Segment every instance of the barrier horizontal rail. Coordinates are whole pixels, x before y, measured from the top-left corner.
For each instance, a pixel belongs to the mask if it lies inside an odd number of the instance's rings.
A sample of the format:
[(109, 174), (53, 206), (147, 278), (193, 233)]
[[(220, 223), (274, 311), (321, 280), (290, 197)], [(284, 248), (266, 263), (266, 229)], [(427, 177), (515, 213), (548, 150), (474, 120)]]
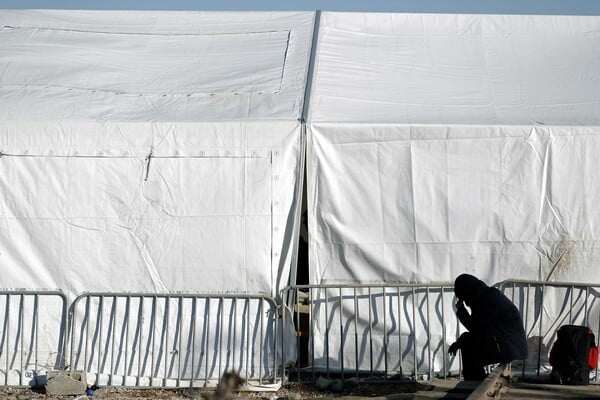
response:
[[(453, 371), (460, 371), (460, 358), (447, 355), (448, 341), (452, 342), (459, 333), (459, 326), (455, 317), (453, 283), (425, 284), (388, 283), (382, 284), (302, 285), (285, 287), (282, 292), (282, 298), (287, 299), (291, 313), (284, 313), (284, 320), (291, 314), (299, 334), (296, 340), (298, 359), (296, 366), (296, 378), (300, 381), (315, 381), (317, 375), (358, 376), (389, 380), (426, 379), (436, 376), (447, 377)], [(453, 335), (448, 339), (450, 331)]]
[[(494, 285), (512, 300), (521, 313), (528, 338), (529, 353), (527, 360), (515, 367), (520, 370), (522, 378), (530, 372), (536, 375), (541, 375), (543, 370), (549, 373), (550, 369), (548, 358), (551, 346), (556, 339), (556, 332), (560, 326), (565, 324), (584, 325), (590, 327), (598, 339), (600, 332), (600, 284), (590, 284), (566, 282), (550, 282), (527, 280), (506, 280)], [(595, 369), (592, 380), (599, 384), (598, 368)]]
[(274, 300), (263, 294), (230, 294), (86, 293), (76, 297), (69, 310), (70, 330), (70, 370), (83, 370), (92, 375), (97, 385), (113, 385), (143, 387), (176, 387), (215, 386), (223, 372), (233, 370), (238, 372), (252, 385), (265, 386), (277, 384), (279, 380), (278, 367), (278, 340), (277, 307)]
[(11, 289), (9, 290), (0, 290), (0, 311), (4, 316), (0, 330), (0, 381), (3, 386), (27, 386), (39, 384), (38, 378), (45, 375), (48, 370), (64, 368), (64, 352), (67, 309), (67, 301), (65, 295), (59, 290), (49, 290)]

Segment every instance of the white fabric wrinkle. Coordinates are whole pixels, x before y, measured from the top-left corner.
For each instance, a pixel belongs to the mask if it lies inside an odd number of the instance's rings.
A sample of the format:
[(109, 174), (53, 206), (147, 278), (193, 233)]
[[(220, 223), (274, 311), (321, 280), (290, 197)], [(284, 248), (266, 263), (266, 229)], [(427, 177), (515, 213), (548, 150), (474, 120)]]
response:
[[(164, 129), (158, 129), (157, 125), (155, 124), (152, 125), (152, 149), (158, 149), (160, 146), (166, 139), (169, 135), (173, 134), (174, 139), (176, 137), (175, 132), (175, 124), (171, 123)], [(157, 113), (158, 116), (158, 110)]]
[(151, 279), (154, 286), (155, 290), (163, 292), (167, 292), (168, 290), (163, 281), (154, 262), (149, 250), (145, 242), (138, 234), (135, 230), (125, 225), (117, 224), (117, 226), (127, 230), (144, 262), (144, 265)]
[(136, 151), (136, 146), (130, 141), (128, 136), (124, 131), (121, 126), (117, 124), (116, 126), (115, 124), (115, 129), (116, 131), (126, 144), (129, 154), (134, 154), (138, 151)]
[[(157, 213), (161, 214), (171, 217), (178, 217), (174, 211), (169, 211), (164, 203), (150, 197), (145, 194), (142, 189), (142, 195), (145, 200), (150, 204)], [(174, 205), (177, 205), (176, 197), (174, 196), (169, 183), (165, 177), (158, 168), (155, 168), (156, 172), (155, 173), (158, 180), (163, 182), (163, 188), (165, 189), (168, 196)]]
[(87, 226), (80, 224), (78, 224), (68, 219), (63, 217), (64, 218), (59, 218), (59, 220), (70, 226), (81, 229), (89, 231), (105, 232), (105, 230), (99, 228)]
[(558, 212), (555, 208), (552, 202), (551, 183), (551, 178), (552, 168), (551, 163), (552, 159), (551, 154), (551, 140), (547, 141), (545, 150), (542, 173), (542, 180), (540, 198), (540, 210), (538, 218), (538, 226), (541, 226), (542, 222), (542, 217), (544, 214), (544, 209), (546, 206), (558, 223), (563, 232), (568, 232)]

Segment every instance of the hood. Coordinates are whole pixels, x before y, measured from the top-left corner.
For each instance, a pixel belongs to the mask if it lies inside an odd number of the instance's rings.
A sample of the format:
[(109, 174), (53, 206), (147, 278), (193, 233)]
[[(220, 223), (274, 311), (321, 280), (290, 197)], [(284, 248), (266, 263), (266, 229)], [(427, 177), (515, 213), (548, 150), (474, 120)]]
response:
[(467, 305), (471, 305), (475, 299), (476, 299), (488, 289), (488, 285), (476, 277), (472, 275), (468, 274), (462, 274), (456, 278), (454, 290), (456, 297), (460, 300), (464, 301)]

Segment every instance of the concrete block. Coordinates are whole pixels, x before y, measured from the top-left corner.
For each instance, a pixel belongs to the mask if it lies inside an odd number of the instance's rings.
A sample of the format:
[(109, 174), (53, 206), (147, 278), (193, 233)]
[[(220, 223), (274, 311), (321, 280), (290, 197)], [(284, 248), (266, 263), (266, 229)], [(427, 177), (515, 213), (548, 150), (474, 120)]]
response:
[(45, 385), (45, 390), (47, 395), (76, 395), (85, 394), (87, 389), (87, 383), (85, 371), (48, 371), (47, 376), (47, 381)]

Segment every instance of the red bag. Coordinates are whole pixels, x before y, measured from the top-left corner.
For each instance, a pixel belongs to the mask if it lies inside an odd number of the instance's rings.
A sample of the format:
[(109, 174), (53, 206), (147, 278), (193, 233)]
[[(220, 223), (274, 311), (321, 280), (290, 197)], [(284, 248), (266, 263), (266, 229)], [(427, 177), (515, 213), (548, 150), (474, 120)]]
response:
[(553, 345), (550, 352), (550, 363), (552, 367), (551, 380), (556, 383), (574, 385), (585, 385), (589, 384), (589, 375), (591, 371), (596, 369), (598, 364), (598, 348), (595, 342), (595, 336), (591, 329), (585, 326), (567, 325), (562, 325), (557, 332), (557, 340)]
[(590, 370), (594, 370), (597, 368), (598, 364), (598, 346), (592, 346), (590, 349), (588, 363)]

